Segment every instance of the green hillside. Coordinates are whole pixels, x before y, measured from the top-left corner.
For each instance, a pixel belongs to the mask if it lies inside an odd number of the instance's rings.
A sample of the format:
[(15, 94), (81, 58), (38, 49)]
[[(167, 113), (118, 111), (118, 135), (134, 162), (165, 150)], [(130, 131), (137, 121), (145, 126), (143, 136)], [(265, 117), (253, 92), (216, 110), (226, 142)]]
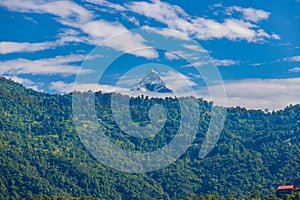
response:
[[(204, 159), (199, 159), (198, 154), (208, 126), (211, 113), (212, 104), (201, 99), (198, 100), (200, 108), (201, 121), (197, 136), (192, 145), (184, 155), (174, 163), (163, 169), (149, 173), (135, 174), (119, 172), (100, 163), (89, 153), (79, 139), (72, 117), (72, 95), (52, 95), (34, 91), (4, 78), (0, 79), (0, 199), (10, 198), (14, 199), (25, 198), (29, 199), (38, 195), (73, 197), (86, 196), (103, 199), (174, 199), (198, 196), (216, 193), (226, 197), (233, 195), (237, 197), (252, 197), (254, 189), (260, 191), (261, 196), (274, 195), (277, 185), (293, 183), (300, 187), (300, 105), (289, 106), (282, 110), (275, 112), (269, 112), (258, 110), (247, 110), (243, 108), (228, 108), (224, 129), (216, 146)], [(150, 139), (136, 139), (123, 134), (116, 125), (111, 114), (110, 105), (111, 94), (96, 93), (97, 116), (102, 122), (107, 134), (115, 144), (131, 151), (151, 151), (163, 146), (171, 140), (179, 126), (180, 113), (178, 100), (169, 98), (165, 99), (154, 99), (146, 97), (138, 97), (130, 101), (133, 120), (142, 125), (149, 123), (148, 109), (156, 102), (166, 106), (168, 119), (164, 128), (158, 135)]]

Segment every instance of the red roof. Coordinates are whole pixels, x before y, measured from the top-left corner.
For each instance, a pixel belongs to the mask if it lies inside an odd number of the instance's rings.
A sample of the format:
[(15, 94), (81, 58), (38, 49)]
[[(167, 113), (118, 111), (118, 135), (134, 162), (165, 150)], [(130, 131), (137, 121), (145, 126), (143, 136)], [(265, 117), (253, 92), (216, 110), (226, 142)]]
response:
[(293, 185), (285, 185), (283, 186), (278, 186), (277, 190), (294, 190), (295, 188), (295, 186)]

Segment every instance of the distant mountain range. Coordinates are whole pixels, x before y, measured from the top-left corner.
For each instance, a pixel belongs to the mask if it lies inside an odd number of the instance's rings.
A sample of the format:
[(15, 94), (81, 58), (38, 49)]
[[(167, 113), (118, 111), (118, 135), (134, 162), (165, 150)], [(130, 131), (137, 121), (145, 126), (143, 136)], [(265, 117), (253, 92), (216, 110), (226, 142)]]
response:
[(152, 69), (150, 73), (137, 84), (130, 90), (133, 91), (140, 91), (144, 92), (151, 91), (149, 92), (167, 93), (172, 93), (172, 92), (165, 84), (156, 71)]

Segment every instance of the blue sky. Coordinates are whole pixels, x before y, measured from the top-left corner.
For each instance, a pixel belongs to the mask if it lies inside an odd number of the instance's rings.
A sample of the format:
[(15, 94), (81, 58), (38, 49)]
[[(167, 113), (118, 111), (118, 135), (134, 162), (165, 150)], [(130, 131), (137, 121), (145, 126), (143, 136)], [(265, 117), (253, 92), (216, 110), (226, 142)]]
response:
[[(280, 109), (290, 104), (300, 103), (300, 5), (300, 0), (275, 0), (271, 2), (253, 0), (235, 1), (231, 0), (221, 1), (201, 1), (197, 0), (179, 1), (113, 1), (97, 0), (67, 1), (1, 0), (0, 5), (0, 18), (2, 27), (0, 33), (0, 75), (8, 77), (36, 90), (53, 93), (64, 93), (71, 92), (78, 73), (89, 74), (89, 69), (84, 69), (83, 61), (93, 58), (87, 56), (97, 45), (126, 55), (116, 60), (106, 72), (98, 85), (99, 89), (109, 92), (121, 77), (124, 82), (124, 76), (138, 65), (150, 63), (157, 63), (170, 66), (180, 72), (185, 81), (193, 86), (198, 85), (197, 89), (201, 89), (201, 74), (197, 74), (194, 68), (182, 67), (189, 65), (177, 57), (175, 52), (161, 51), (154, 49), (143, 35), (131, 33), (126, 34), (118, 41), (112, 40), (108, 43), (102, 43), (113, 36), (137, 28), (146, 31), (159, 33), (161, 37), (168, 37), (181, 38), (182, 42), (186, 41), (185, 37), (195, 40), (210, 56), (210, 62), (214, 63), (221, 74), (227, 98), (227, 106), (240, 106), (249, 108), (270, 109)], [(179, 74), (166, 70), (161, 72), (162, 78), (175, 88), (187, 83), (180, 81)], [(201, 69), (204, 63), (194, 62), (192, 67)], [(141, 50), (125, 54), (132, 46)], [(194, 46), (189, 46), (195, 52), (203, 53)], [(92, 84), (86, 84), (81, 87), (86, 90)], [(138, 76), (142, 72), (136, 71), (135, 76), (138, 82)], [(203, 98), (210, 99), (208, 94), (203, 93)], [(148, 69), (160, 65), (149, 65)], [(216, 83), (213, 88), (222, 87)], [(175, 35), (170, 29), (178, 31)], [(94, 56), (99, 60), (101, 56)]]

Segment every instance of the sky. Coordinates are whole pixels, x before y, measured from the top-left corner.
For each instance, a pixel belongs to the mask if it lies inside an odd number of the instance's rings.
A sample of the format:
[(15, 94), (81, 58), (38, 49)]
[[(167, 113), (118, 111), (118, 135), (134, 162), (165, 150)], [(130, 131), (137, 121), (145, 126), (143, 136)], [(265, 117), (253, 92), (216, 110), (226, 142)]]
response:
[[(177, 91), (177, 95), (190, 95), (189, 91), (184, 91), (185, 88), (192, 88), (201, 97), (229, 107), (241, 106), (251, 109), (264, 109), (275, 110), (282, 109), (291, 104), (300, 104), (300, 0), (275, 0), (271, 2), (256, 0), (235, 1), (231, 0), (222, 1), (216, 0), (162, 1), (158, 0), (146, 1), (141, 0), (131, 1), (84, 0), (68, 1), (24, 0), (0, 0), (0, 21), (2, 27), (0, 33), (0, 74), (35, 90), (51, 93), (66, 93), (73, 92), (75, 82), (78, 88), (85, 90), (96, 87), (104, 92), (118, 91), (123, 92), (143, 78), (151, 69), (155, 69), (170, 88)], [(214, 91), (224, 90), (226, 101), (219, 100), (223, 95), (211, 97)], [(216, 75), (216, 79), (212, 78), (207, 82), (207, 77), (213, 76), (209, 73)]]

